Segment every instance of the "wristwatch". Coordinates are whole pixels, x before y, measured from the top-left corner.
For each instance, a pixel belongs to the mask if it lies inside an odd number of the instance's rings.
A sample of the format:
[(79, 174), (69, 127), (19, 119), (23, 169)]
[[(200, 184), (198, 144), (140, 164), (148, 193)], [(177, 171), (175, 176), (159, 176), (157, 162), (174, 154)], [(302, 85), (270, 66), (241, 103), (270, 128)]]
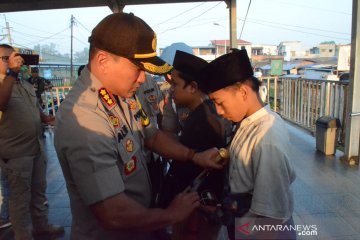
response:
[(6, 76), (11, 76), (15, 78), (17, 78), (18, 77), (18, 73), (15, 72), (9, 68), (6, 70)]

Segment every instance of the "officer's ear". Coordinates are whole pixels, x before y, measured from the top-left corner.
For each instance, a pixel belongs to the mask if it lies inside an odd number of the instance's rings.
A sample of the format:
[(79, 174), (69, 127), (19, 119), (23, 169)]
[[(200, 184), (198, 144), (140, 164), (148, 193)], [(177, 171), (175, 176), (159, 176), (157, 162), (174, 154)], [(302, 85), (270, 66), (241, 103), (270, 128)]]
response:
[(96, 55), (95, 58), (96, 61), (100, 70), (102, 71), (102, 73), (106, 74), (108, 66), (109, 59), (111, 56), (107, 52), (100, 50), (99, 50)]

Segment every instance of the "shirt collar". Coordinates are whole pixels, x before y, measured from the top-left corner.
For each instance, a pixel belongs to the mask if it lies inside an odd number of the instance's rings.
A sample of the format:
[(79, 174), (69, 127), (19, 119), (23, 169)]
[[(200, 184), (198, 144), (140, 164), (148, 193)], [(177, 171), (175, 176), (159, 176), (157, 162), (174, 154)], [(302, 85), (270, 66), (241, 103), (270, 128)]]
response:
[(95, 75), (92, 74), (89, 70), (87, 66), (81, 71), (80, 81), (82, 81), (87, 85), (88, 85), (91, 90), (95, 90), (96, 91), (102, 87), (102, 83), (97, 79)]
[(269, 105), (266, 105), (251, 115), (241, 121), (240, 128), (241, 128), (250, 124), (261, 118), (266, 115), (270, 113), (271, 110)]

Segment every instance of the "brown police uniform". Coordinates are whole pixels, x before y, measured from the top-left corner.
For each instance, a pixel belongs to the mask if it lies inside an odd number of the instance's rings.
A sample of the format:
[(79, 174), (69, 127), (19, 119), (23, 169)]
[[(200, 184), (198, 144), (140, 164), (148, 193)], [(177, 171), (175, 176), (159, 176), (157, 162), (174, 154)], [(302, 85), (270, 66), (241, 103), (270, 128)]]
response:
[(88, 206), (123, 192), (129, 197), (146, 207), (150, 207), (151, 197), (151, 187), (144, 150), (143, 139), (155, 133), (156, 129), (142, 109), (140, 103), (136, 98), (126, 99), (120, 99), (110, 94), (86, 67), (82, 72), (80, 77), (58, 111), (55, 132), (55, 145), (67, 184), (73, 217), (71, 238), (76, 239), (108, 239), (147, 239), (149, 234), (125, 231), (112, 231), (103, 229)]

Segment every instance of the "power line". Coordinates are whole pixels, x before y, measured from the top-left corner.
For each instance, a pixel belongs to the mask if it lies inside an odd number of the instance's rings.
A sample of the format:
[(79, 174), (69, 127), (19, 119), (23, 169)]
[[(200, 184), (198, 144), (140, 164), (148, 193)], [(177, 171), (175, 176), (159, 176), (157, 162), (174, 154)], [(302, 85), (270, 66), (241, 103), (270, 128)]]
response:
[(42, 41), (46, 40), (53, 37), (54, 36), (58, 35), (63, 32), (69, 29), (71, 27), (68, 27), (64, 29), (57, 33), (51, 35), (47, 37), (43, 38), (42, 39), (32, 43), (28, 43), (31, 44), (38, 43)]
[(79, 42), (85, 45), (89, 45), (89, 43), (86, 43), (74, 36), (72, 37), (77, 40)]
[(296, 32), (301, 33), (303, 33), (311, 35), (320, 36), (329, 38), (333, 38), (342, 40), (346, 40), (349, 41), (350, 39), (345, 38), (341, 38), (337, 37), (324, 35), (315, 33), (313, 33), (302, 31), (297, 30), (283, 27), (277, 26), (261, 23), (256, 22), (252, 21), (250, 21), (250, 22), (264, 26), (268, 26), (269, 27), (283, 29)]
[(184, 12), (181, 13), (166, 20), (154, 25), (153, 27), (155, 27), (162, 24), (167, 23), (168, 23), (168, 21), (176, 18), (188, 12), (189, 12), (194, 9), (206, 3), (204, 2), (202, 3), (201, 3), (192, 8), (189, 9), (184, 11)]
[(29, 26), (16, 22), (12, 20), (9, 21), (12, 23), (14, 23), (27, 28), (29, 29), (33, 29), (38, 31), (41, 32), (50, 34), (54, 34), (53, 33), (45, 31), (35, 28), (31, 26)]
[(251, 4), (251, 0), (249, 0), (249, 3), (245, 17), (245, 19), (243, 23), (243, 24), (239, 37), (240, 40), (243, 32), (243, 31), (246, 21), (248, 14)]
[[(261, 23), (263, 22), (273, 24), (281, 25), (286, 26), (299, 28), (311, 30), (321, 31), (325, 32), (329, 32), (337, 34), (349, 35), (350, 36), (352, 34), (348, 33), (340, 32), (329, 30), (322, 29), (316, 28), (304, 27), (296, 25), (293, 25), (281, 23), (268, 21), (264, 20), (256, 19), (249, 19), (248, 21), (256, 23)], [(243, 19), (239, 18), (237, 20), (244, 21)]]
[(92, 32), (87, 28), (76, 18), (74, 18), (77, 23), (83, 28), (90, 33)]
[(293, 3), (278, 1), (276, 1), (282, 4), (290, 5), (304, 8), (311, 9), (319, 10), (324, 11), (335, 13), (347, 15), (351, 15), (350, 16), (353, 14), (344, 12), (337, 11), (321, 8), (316, 8), (312, 6), (303, 5), (294, 3), (292, 2)]
[(199, 17), (208, 12), (219, 5), (220, 4), (223, 2), (219, 2), (219, 3), (212, 7), (200, 14), (192, 18), (183, 24), (180, 25), (166, 30), (162, 32), (160, 32), (160, 34), (173, 30), (177, 29), (184, 26), (185, 25), (189, 23), (195, 19)]
[[(30, 34), (22, 32), (15, 30), (11, 30), (14, 32), (21, 34), (23, 36), (27, 36), (31, 37), (35, 38), (33, 37), (37, 38), (41, 38), (40, 39), (48, 37), (49, 36), (42, 36)], [(53, 38), (56, 39), (62, 39), (60, 38)]]

